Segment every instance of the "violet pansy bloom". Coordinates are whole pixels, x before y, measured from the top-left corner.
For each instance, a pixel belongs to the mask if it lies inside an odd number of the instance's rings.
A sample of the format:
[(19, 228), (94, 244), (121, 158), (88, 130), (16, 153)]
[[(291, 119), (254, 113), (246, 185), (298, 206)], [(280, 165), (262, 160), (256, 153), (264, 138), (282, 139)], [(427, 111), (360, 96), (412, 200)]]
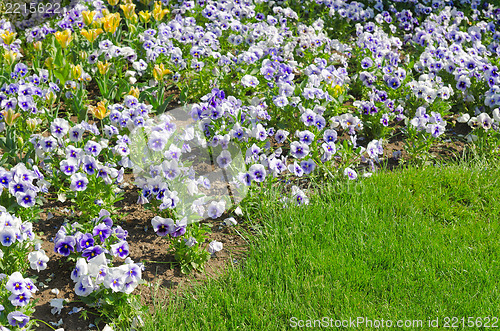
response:
[(90, 247), (85, 249), (82, 253), (82, 257), (88, 258), (86, 259), (88, 260), (92, 260), (90, 259), (94, 258), (104, 252), (104, 250), (101, 246), (97, 245), (96, 246)]
[(123, 240), (115, 244), (111, 245), (111, 252), (113, 255), (114, 256), (118, 256), (121, 258), (125, 258), (128, 256), (129, 252), (129, 247), (127, 242)]
[(109, 228), (105, 223), (101, 223), (94, 227), (93, 232), (93, 236), (99, 236), (99, 237), (102, 243), (103, 242), (111, 235), (111, 228)]
[(76, 241), (74, 237), (72, 236), (66, 236), (55, 242), (54, 252), (55, 250), (55, 252), (64, 256), (69, 256), (69, 254), (75, 250)]
[(186, 231), (187, 223), (187, 218), (183, 218), (182, 220), (177, 221), (174, 228), (170, 234), (173, 237), (178, 237), (184, 235)]
[(19, 311), (13, 311), (7, 315), (7, 318), (10, 325), (16, 327), (21, 328), (25, 327), (29, 320), (29, 316), (26, 315)]
[(87, 176), (83, 173), (77, 173), (72, 175), (71, 176), (71, 181), (70, 188), (74, 191), (82, 191), (86, 190), (89, 180), (88, 182)]
[(166, 235), (171, 233), (172, 230), (174, 230), (175, 225), (174, 221), (170, 218), (163, 218), (159, 216), (155, 216), (152, 220), (151, 222), (154, 230), (159, 236), (166, 236)]

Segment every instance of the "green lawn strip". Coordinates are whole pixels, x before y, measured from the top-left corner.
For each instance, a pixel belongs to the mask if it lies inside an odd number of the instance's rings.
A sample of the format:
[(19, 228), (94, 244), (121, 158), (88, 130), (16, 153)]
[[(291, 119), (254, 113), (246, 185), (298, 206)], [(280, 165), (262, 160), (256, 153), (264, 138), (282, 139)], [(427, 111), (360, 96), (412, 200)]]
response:
[(300, 208), (292, 207), (283, 209), (275, 192), (268, 192), (269, 197), (261, 202), (260, 217), (265, 225), (264, 235), (258, 238), (252, 246), (242, 267), (231, 269), (222, 277), (195, 288), (167, 304), (157, 304), (154, 317), (146, 322), (146, 330), (167, 329), (210, 329), (214, 330), (235, 329), (290, 329), (291, 317), (297, 320), (320, 319), (324, 317), (342, 320), (364, 317), (374, 320), (425, 320), (439, 318), (442, 326), (445, 317), (500, 317), (500, 292), (498, 286), (500, 245), (499, 222), (500, 172), (499, 168), (452, 166), (421, 169), (410, 169), (378, 174), (355, 183), (351, 182), (335, 186), (325, 185), (320, 194), (310, 196), (312, 204)]

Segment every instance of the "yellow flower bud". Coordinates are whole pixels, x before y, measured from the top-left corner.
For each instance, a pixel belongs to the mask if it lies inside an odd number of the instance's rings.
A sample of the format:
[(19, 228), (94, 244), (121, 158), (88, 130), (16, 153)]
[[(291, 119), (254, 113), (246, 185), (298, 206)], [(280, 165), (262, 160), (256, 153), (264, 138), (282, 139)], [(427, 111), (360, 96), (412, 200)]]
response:
[(34, 49), (37, 51), (41, 51), (42, 49), (42, 43), (41, 41), (37, 41), (33, 43)]
[(1, 112), (4, 117), (4, 122), (9, 126), (13, 126), (21, 115), (20, 113), (14, 113), (13, 109), (11, 108), (7, 111), (5, 111), (5, 110)]
[(91, 26), (92, 22), (93, 24), (94, 17), (96, 13), (95, 11), (82, 11), (83, 20), (86, 26)]
[(108, 3), (112, 6), (116, 6), (118, 4), (119, 0), (108, 0)]
[(53, 105), (57, 101), (57, 97), (53, 91), (51, 91), (46, 94), (46, 98), (48, 105)]
[(82, 69), (81, 65), (75, 65), (71, 64), (71, 73), (72, 79), (79, 79), (82, 74), (83, 69)]
[(0, 34), (0, 36), (5, 44), (8, 45), (12, 44), (13, 40), (14, 42), (15, 36), (18, 34), (15, 32), (5, 31), (4, 33)]
[(44, 62), (44, 63), (47, 68), (51, 70), (55, 68), (54, 61), (55, 60), (51, 57), (48, 57)]
[(95, 117), (101, 120), (108, 116), (110, 112), (107, 109), (103, 101), (99, 101), (97, 106), (92, 106), (90, 105), (88, 106), (89, 112), (90, 113)]
[(4, 52), (3, 56), (6, 62), (9, 66), (13, 64), (18, 58), (19, 54), (14, 51), (5, 51), (5, 54)]
[(97, 64), (98, 69), (101, 75), (105, 75), (108, 71), (110, 66), (111, 66), (111, 63), (106, 62), (106, 63), (99, 61)]
[(146, 12), (144, 11), (140, 11), (138, 14), (140, 18), (140, 20), (144, 23), (148, 23), (150, 19), (151, 15), (151, 13), (147, 11)]
[(33, 132), (35, 131), (38, 125), (38, 122), (36, 118), (30, 118), (26, 120), (27, 126), (30, 131)]
[(81, 51), (80, 50), (79, 55), (80, 60), (84, 61), (85, 60), (88, 58), (88, 53), (85, 51)]
[(73, 38), (71, 30), (67, 29), (63, 31), (58, 31), (54, 33), (54, 35), (57, 41), (61, 47), (62, 48), (64, 49), (68, 47), (69, 43), (73, 40)]

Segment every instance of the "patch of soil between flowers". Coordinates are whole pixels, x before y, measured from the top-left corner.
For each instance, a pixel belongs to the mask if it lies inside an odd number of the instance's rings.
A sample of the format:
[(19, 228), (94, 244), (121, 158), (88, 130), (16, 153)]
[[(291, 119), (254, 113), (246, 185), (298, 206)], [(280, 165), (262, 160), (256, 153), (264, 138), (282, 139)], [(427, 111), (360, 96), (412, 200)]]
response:
[[(212, 229), (206, 244), (213, 240), (221, 241), (224, 246), (223, 250), (215, 254), (208, 262), (205, 267), (205, 272), (195, 272), (189, 275), (182, 275), (179, 267), (175, 266), (173, 254), (168, 251), (168, 241), (156, 235), (151, 226), (150, 220), (156, 215), (137, 204), (138, 190), (131, 185), (125, 188), (124, 200), (117, 203), (118, 212), (116, 216), (112, 218), (115, 224), (120, 224), (128, 233), (127, 239), (130, 249), (130, 257), (136, 262), (143, 262), (145, 269), (141, 277), (148, 283), (139, 286), (133, 294), (140, 294), (142, 303), (151, 309), (153, 305), (153, 299), (156, 295), (163, 300), (170, 298), (182, 291), (205, 279), (217, 277), (231, 264), (240, 262), (246, 248), (246, 242), (230, 228), (221, 225), (220, 221), (210, 221)], [(36, 284), (39, 290), (35, 297), (39, 299), (33, 318), (49, 323), (56, 323), (62, 318), (62, 324), (54, 328), (62, 327), (66, 330), (95, 330), (95, 317), (96, 311), (87, 307), (82, 303), (78, 302), (78, 298), (74, 293), (74, 284), (70, 277), (71, 272), (74, 267), (74, 262), (69, 262), (63, 257), (54, 252), (53, 238), (65, 219), (71, 222), (79, 220), (77, 216), (71, 216), (67, 203), (54, 202), (47, 205), (44, 211), (40, 216), (40, 221), (34, 224), (34, 228), (43, 241), (42, 247), (50, 258), (47, 269), (39, 273), (33, 272), (31, 277), (37, 277)], [(60, 314), (55, 315), (51, 313), (50, 301), (55, 298), (64, 298), (71, 303), (65, 304)], [(73, 313), (72, 309), (79, 309), (79, 306), (88, 311), (89, 319), (83, 320), (80, 313)], [(40, 323), (36, 330), (52, 330), (47, 326)], [(54, 288), (59, 290), (58, 296), (51, 292)], [(49, 212), (53, 214), (52, 218), (46, 219)], [(131, 181), (131, 174), (125, 177)], [(122, 215), (121, 220), (118, 219), (118, 214)], [(221, 220), (229, 216), (223, 215)], [(105, 325), (99, 325), (100, 330)]]

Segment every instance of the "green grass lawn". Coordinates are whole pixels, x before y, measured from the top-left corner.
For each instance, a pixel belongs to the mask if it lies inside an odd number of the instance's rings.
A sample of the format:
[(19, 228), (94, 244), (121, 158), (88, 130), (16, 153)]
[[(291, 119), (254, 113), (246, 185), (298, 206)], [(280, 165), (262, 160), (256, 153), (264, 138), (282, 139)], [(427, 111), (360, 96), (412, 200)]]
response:
[[(204, 329), (217, 330), (234, 329), (257, 330), (288, 329), (302, 321), (327, 318), (346, 321), (362, 317), (373, 320), (423, 320), (423, 328), (428, 329), (428, 321), (438, 318), (439, 328), (443, 328), (446, 317), (474, 317), (500, 317), (499, 265), (500, 249), (499, 217), (500, 213), (500, 169), (489, 167), (471, 166), (432, 167), (424, 169), (410, 169), (378, 174), (360, 181), (328, 185), (317, 195), (310, 194), (311, 204), (302, 208), (292, 207), (284, 209), (273, 191), (259, 204), (263, 235), (255, 239), (243, 265), (231, 269), (222, 277), (189, 290), (167, 304), (158, 303), (154, 317), (146, 322), (146, 330), (200, 330)], [(358, 328), (369, 328), (363, 322)]]

